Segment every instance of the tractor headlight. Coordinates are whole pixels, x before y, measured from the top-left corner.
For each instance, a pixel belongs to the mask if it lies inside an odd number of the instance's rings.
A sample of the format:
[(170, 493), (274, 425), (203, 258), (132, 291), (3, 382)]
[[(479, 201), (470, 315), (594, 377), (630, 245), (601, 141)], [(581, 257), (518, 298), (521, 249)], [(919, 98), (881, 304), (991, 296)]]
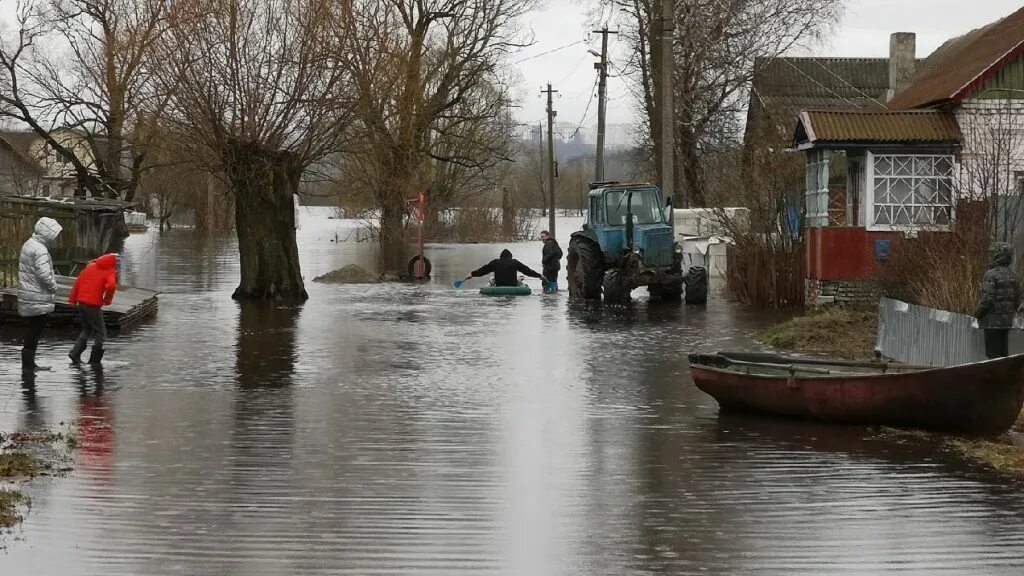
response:
[(676, 254), (681, 254), (683, 253), (683, 249), (681, 245), (677, 243), (677, 244), (674, 245), (673, 249)]

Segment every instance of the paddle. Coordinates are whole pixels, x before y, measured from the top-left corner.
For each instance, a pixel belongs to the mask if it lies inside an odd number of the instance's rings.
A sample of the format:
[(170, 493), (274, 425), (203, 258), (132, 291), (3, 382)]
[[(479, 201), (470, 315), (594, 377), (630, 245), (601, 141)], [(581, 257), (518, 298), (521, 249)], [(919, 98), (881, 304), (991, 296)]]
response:
[(461, 288), (465, 281), (467, 281), (472, 278), (472, 276), (468, 276), (464, 279), (456, 280), (454, 283), (454, 287), (457, 289)]

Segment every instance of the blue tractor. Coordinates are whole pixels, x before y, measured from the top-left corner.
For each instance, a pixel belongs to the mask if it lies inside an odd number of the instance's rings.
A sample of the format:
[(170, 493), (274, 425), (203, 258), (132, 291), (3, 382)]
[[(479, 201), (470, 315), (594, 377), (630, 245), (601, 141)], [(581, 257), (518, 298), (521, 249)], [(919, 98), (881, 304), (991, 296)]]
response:
[(573, 233), (568, 247), (567, 267), (570, 298), (597, 300), (603, 295), (606, 303), (616, 304), (627, 302), (634, 287), (647, 286), (652, 300), (679, 301), (683, 296), (685, 284), (685, 300), (687, 304), (705, 304), (708, 296), (708, 276), (706, 268), (693, 266), (684, 271), (682, 248), (675, 240), (671, 200), (663, 202), (658, 187), (645, 183), (598, 182), (590, 184), (588, 216), (581, 230)]

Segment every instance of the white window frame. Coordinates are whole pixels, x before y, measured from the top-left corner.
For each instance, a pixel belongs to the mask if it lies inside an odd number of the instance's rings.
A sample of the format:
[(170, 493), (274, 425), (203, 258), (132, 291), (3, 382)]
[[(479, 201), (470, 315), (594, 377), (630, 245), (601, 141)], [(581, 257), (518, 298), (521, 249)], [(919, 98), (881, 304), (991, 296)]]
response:
[[(868, 150), (866, 156), (867, 168), (865, 176), (866, 180), (864, 204), (866, 208), (866, 229), (870, 231), (893, 231), (904, 232), (927, 231), (949, 231), (956, 218), (956, 184), (958, 180), (959, 166), (954, 155), (950, 154), (925, 154), (891, 153), (876, 154)], [(876, 174), (875, 167), (876, 157), (933, 158), (941, 158), (949, 161), (952, 168), (949, 176), (950, 192), (950, 220), (948, 224), (912, 225), (876, 224), (875, 204), (875, 188)]]

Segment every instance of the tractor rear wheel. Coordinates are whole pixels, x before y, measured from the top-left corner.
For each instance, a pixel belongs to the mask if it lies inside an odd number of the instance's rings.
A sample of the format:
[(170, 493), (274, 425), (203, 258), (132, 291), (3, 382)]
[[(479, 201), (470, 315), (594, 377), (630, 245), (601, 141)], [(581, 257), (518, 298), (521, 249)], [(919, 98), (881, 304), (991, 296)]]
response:
[(569, 244), (567, 258), (567, 270), (569, 286), (569, 294), (570, 298), (597, 299), (601, 297), (602, 281), (604, 269), (603, 256), (597, 246), (587, 238), (573, 237)]
[(702, 267), (691, 267), (684, 278), (684, 283), (686, 287), (685, 294), (685, 300), (686, 304), (695, 305), (702, 305), (707, 303), (709, 288), (709, 277), (706, 269)]

